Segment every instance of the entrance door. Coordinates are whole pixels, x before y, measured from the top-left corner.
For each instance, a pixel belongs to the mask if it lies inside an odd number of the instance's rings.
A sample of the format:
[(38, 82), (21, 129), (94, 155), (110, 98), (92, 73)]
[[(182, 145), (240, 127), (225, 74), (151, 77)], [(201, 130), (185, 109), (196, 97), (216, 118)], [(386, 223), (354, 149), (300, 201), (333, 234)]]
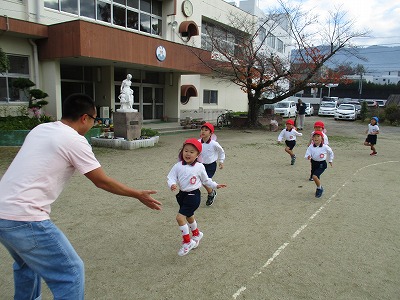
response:
[[(143, 120), (163, 119), (164, 111), (164, 86), (145, 85), (141, 85), (137, 83), (133, 83), (131, 87), (133, 91), (134, 101), (133, 108), (137, 110), (143, 114)], [(116, 102), (118, 102), (118, 97), (120, 89), (120, 85), (115, 85), (116, 97)], [(119, 104), (116, 108), (119, 108)]]
[(142, 90), (143, 100), (142, 104), (143, 110), (143, 119), (145, 120), (158, 119), (162, 119), (164, 112), (164, 87), (159, 87), (143, 85)]

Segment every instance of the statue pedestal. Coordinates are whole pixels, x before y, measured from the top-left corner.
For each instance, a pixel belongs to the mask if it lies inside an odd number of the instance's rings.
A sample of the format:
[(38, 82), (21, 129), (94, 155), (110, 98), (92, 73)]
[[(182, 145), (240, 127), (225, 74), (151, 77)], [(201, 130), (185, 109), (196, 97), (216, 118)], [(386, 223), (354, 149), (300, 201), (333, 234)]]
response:
[(138, 138), (141, 136), (142, 122), (142, 117), (141, 113), (137, 112), (120, 112), (118, 111), (113, 114), (114, 134), (115, 137), (122, 137), (128, 140), (133, 140)]

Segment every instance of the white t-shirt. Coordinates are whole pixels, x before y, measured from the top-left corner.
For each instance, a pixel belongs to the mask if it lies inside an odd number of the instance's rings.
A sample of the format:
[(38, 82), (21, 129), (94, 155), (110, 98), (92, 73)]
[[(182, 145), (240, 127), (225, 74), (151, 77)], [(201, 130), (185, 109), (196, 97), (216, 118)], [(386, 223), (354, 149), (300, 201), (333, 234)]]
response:
[(310, 156), (312, 160), (317, 161), (322, 161), (327, 160), (328, 162), (332, 162), (334, 158), (334, 154), (332, 150), (329, 146), (324, 143), (322, 146), (316, 146), (312, 144), (307, 148), (305, 156), (306, 160)]
[(38, 125), (27, 136), (19, 152), (0, 181), (0, 218), (19, 221), (42, 221), (50, 218), (51, 205), (59, 196), (67, 182), (77, 169), (82, 175), (100, 167), (100, 164), (95, 157), (90, 146), (85, 137), (80, 135), (77, 131), (61, 122), (61, 121)]
[(297, 132), (296, 130), (292, 128), (290, 131), (285, 128), (280, 132), (280, 133), (278, 137), (278, 141), (281, 142), (282, 140), (289, 141), (294, 141), (296, 140), (296, 136), (302, 136), (302, 133)]
[(379, 132), (379, 126), (377, 124), (373, 125), (371, 123), (369, 124), (368, 125), (368, 134), (376, 134), (376, 132)]
[(225, 154), (224, 150), (220, 144), (216, 141), (211, 139), (207, 142), (202, 142), (202, 138), (198, 140), (203, 143), (202, 144), (201, 162), (204, 164), (210, 164), (216, 161), (223, 163), (225, 159)]
[(181, 191), (189, 192), (200, 188), (203, 184), (211, 188), (216, 189), (217, 183), (213, 181), (208, 176), (206, 172), (205, 168), (203, 164), (198, 162), (192, 165), (185, 164), (181, 161), (178, 161), (172, 168), (167, 177), (169, 189), (174, 184), (178, 184)]

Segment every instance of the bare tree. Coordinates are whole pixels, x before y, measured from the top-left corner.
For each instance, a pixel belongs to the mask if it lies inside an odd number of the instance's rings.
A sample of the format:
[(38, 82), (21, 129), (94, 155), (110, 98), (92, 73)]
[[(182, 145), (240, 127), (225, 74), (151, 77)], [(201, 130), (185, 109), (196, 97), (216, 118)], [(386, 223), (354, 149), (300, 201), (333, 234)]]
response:
[[(229, 26), (218, 23), (206, 23), (206, 37), (202, 41), (202, 48), (211, 51), (211, 60), (208, 52), (193, 49), (200, 61), (208, 67), (216, 77), (233, 82), (241, 88), (247, 94), (248, 102), (248, 114), (249, 126), (257, 126), (257, 119), (260, 106), (265, 103), (274, 103), (293, 95), (310, 85), (321, 86), (330, 82), (337, 82), (342, 76), (340, 72), (333, 72), (323, 67), (339, 50), (347, 51), (351, 54), (353, 48), (350, 42), (353, 38), (365, 36), (368, 32), (358, 32), (353, 30), (355, 22), (346, 20), (346, 13), (338, 9), (330, 13), (327, 22), (321, 25), (317, 16), (312, 16), (310, 12), (302, 12), (300, 7), (290, 7), (278, 0), (280, 7), (267, 12), (264, 18), (257, 18), (245, 19), (241, 16), (230, 14)], [(285, 57), (269, 47), (267, 42), (269, 37), (282, 27), (286, 28), (286, 34), (290, 34), (292, 44), (287, 45), (294, 50), (289, 57)]]

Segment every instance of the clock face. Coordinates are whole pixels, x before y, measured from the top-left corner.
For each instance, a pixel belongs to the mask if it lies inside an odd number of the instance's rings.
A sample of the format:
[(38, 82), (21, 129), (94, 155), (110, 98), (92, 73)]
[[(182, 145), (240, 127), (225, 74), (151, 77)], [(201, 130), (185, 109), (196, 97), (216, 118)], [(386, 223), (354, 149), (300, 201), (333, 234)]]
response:
[(190, 17), (193, 13), (193, 4), (188, 0), (187, 0), (182, 3), (182, 10), (183, 14), (187, 17)]

